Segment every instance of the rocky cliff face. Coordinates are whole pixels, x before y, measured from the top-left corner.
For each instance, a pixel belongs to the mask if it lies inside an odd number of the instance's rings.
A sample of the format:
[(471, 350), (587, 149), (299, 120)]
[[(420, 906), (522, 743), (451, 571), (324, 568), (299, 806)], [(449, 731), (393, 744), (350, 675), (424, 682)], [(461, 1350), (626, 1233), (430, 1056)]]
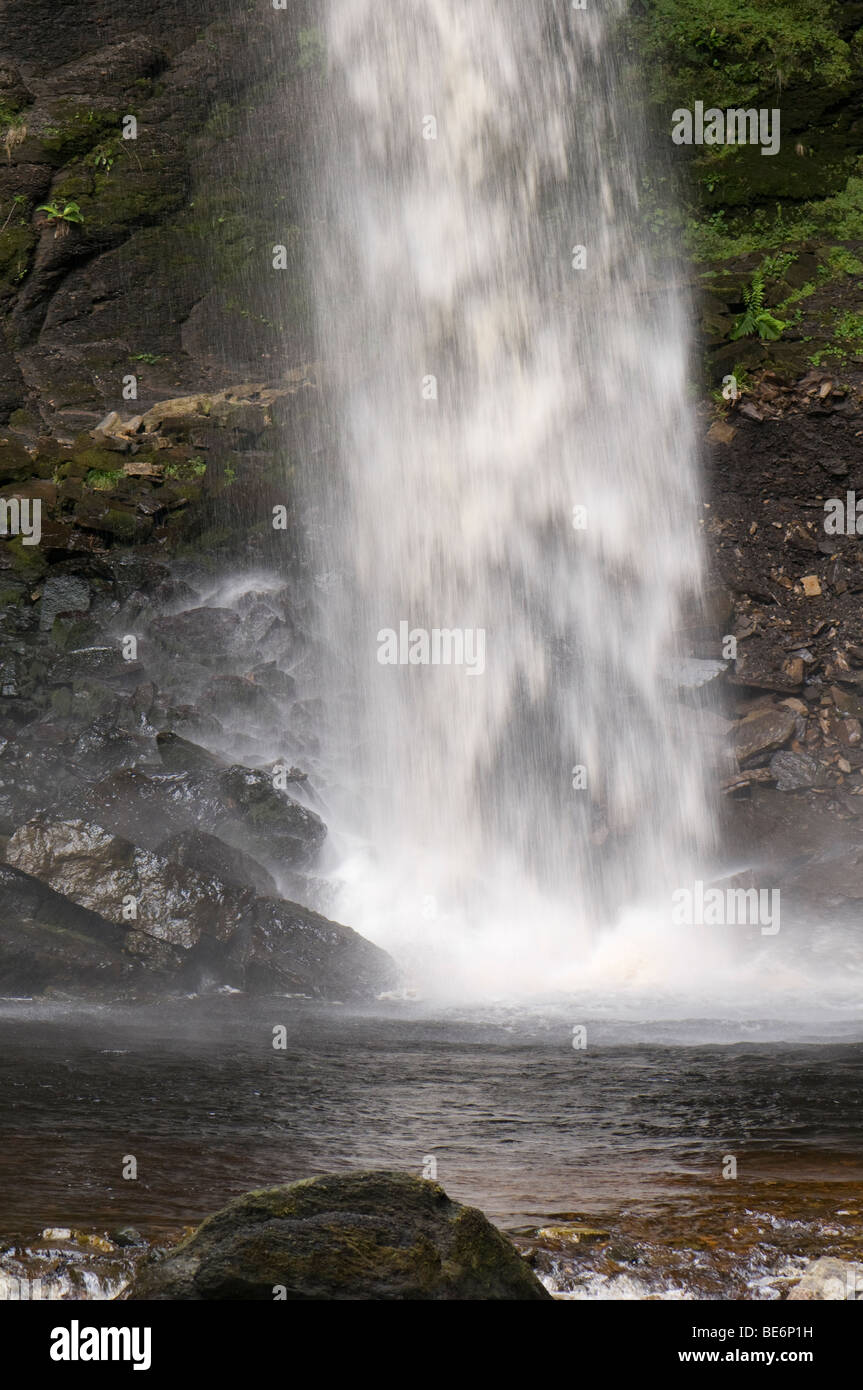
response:
[[(39, 542), (6, 524), (0, 546), (0, 842), (6, 858), (0, 879), (0, 990), (133, 997), (220, 986), (340, 998), (369, 997), (395, 981), (390, 960), (355, 934), (312, 909), (323, 901), (312, 870), (327, 831), (307, 768), (314, 754), (313, 713), (295, 676), (311, 642), (295, 580), (302, 556), (285, 449), (301, 436), (316, 388), (301, 275), (300, 181), (288, 167), (309, 93), (320, 77), (319, 46), (301, 4), (284, 11), (216, 0), (47, 4), (7, 0), (0, 37), (0, 493), (6, 517), (41, 514)], [(216, 577), (244, 562), (269, 567), (281, 581), (214, 600)], [(288, 264), (275, 291), (273, 244), (285, 245)]]
[(62, 437), (92, 426), (121, 400), (124, 378), (135, 375), (142, 408), (170, 396), (281, 371), (286, 343), (295, 363), (307, 356), (308, 342), (301, 311), (276, 325), (266, 271), (273, 242), (289, 243), (297, 252), (296, 207), (277, 202), (272, 173), (277, 126), (279, 161), (289, 158), (293, 140), (272, 107), (277, 77), (265, 59), (279, 51), (278, 86), (292, 111), (304, 110), (304, 93), (317, 78), (300, 4), (288, 14), (265, 6), (167, 0), (142, 7), (127, 0), (95, 7), (88, 3), (50, 4), (6, 0), (0, 42), (0, 301), (5, 327), (0, 345), (0, 424), (37, 434), (41, 423)]

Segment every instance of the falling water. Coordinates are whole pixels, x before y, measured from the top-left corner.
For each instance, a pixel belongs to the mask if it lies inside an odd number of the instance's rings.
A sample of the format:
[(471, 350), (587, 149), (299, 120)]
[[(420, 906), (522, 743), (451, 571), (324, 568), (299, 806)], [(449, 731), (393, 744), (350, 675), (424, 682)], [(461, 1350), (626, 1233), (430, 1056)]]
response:
[[(650, 263), (638, 193), (648, 160), (641, 110), (612, 44), (619, 4), (576, 10), (563, 0), (388, 0), (330, 0), (325, 27), (330, 71), (314, 178), (319, 191), (314, 277), (332, 446), (321, 503), (328, 520), (328, 582), (322, 584), (327, 636), (344, 702), (331, 751), (349, 788), (340, 811), (344, 919), (403, 956), (421, 977), (497, 988), (580, 979), (606, 928), (647, 903), (660, 918), (711, 830), (702, 769), (668, 678), (684, 605), (699, 587), (695, 445), (685, 398), (686, 309)], [(463, 630), (474, 664), (380, 664), (381, 632)]]

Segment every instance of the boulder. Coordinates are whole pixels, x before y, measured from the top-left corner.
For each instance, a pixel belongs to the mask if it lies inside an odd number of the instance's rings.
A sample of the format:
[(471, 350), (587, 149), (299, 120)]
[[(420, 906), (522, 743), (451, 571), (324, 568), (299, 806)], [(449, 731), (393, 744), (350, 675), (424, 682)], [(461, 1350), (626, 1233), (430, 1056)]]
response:
[(167, 772), (172, 773), (193, 772), (228, 766), (223, 759), (194, 743), (183, 738), (172, 731), (165, 730), (157, 734), (156, 742), (162, 765)]
[(224, 769), (151, 776), (135, 769), (115, 773), (89, 788), (81, 797), (75, 815), (93, 821), (138, 844), (154, 849), (166, 835), (197, 828), (257, 857), (280, 865), (297, 866), (312, 862), (326, 836), (326, 827), (317, 815), (274, 786), (270, 775), (234, 764)]
[(820, 764), (808, 754), (796, 753), (785, 750), (774, 754), (769, 765), (771, 775), (776, 779), (776, 786), (779, 791), (793, 791), (809, 789), (820, 785), (823, 780), (823, 773)]
[(245, 964), (245, 980), (248, 991), (264, 994), (278, 992), (312, 994), (336, 999), (369, 998), (398, 984), (398, 972), (387, 954), (354, 931), (296, 903), (259, 897), (255, 902)]
[(192, 869), (205, 876), (212, 875), (236, 887), (247, 888), (264, 897), (278, 897), (278, 889), (275, 881), (266, 869), (250, 856), (212, 835), (199, 831), (189, 831), (168, 837), (157, 846), (157, 852), (166, 859)]
[(81, 777), (70, 767), (68, 758), (48, 746), (40, 747), (11, 742), (0, 749), (0, 834), (10, 834), (23, 822), (52, 806), (70, 803), (82, 794)]
[[(185, 954), (204, 944), (227, 946), (244, 924), (253, 898), (251, 892), (230, 888), (215, 877), (206, 877), (142, 849), (94, 824), (80, 821), (53, 821), (39, 818), (18, 829), (6, 845), (6, 862), (48, 884), (57, 892), (119, 926), (133, 925), (136, 932), (151, 936)], [(135, 903), (135, 917), (131, 923), (123, 909), (131, 897)]]
[[(257, 993), (288, 993), (342, 1000), (371, 998), (397, 983), (397, 971), (388, 954), (349, 929), (295, 903), (256, 896), (252, 889), (231, 884), (212, 871), (201, 872), (134, 844), (92, 823), (37, 818), (15, 831), (5, 848), (8, 865), (45, 883), (76, 907), (98, 915), (99, 922), (115, 931), (110, 943), (149, 969), (178, 979), (195, 990), (224, 982)], [(211, 858), (219, 851), (212, 846), (195, 847)], [(135, 905), (135, 918), (127, 920), (131, 899)], [(234, 852), (226, 850), (226, 863)]]
[(742, 720), (734, 732), (734, 746), (737, 759), (741, 767), (748, 765), (755, 758), (764, 757), (769, 753), (782, 747), (794, 734), (797, 718), (791, 709), (780, 706), (757, 710)]
[(232, 609), (200, 607), (185, 611), (170, 617), (161, 617), (154, 619), (150, 626), (151, 635), (171, 654), (207, 664), (222, 660), (234, 641), (240, 627), (240, 617)]
[(127, 933), (102, 917), (65, 899), (39, 880), (14, 867), (0, 863), (0, 995), (40, 994), (50, 990), (74, 993), (91, 992), (123, 993), (143, 983), (143, 972), (138, 962), (125, 949)]
[(272, 1300), (545, 1300), (551, 1297), (507, 1238), (478, 1209), (452, 1201), (438, 1184), (400, 1173), (373, 1171), (315, 1178), (286, 1186), (246, 1193), (203, 1222), (192, 1235), (164, 1257), (145, 1262), (122, 1298), (147, 1301)]
[(863, 1264), (850, 1262), (830, 1257), (823, 1257), (809, 1264), (800, 1281), (788, 1296), (788, 1301), (816, 1301), (863, 1300)]

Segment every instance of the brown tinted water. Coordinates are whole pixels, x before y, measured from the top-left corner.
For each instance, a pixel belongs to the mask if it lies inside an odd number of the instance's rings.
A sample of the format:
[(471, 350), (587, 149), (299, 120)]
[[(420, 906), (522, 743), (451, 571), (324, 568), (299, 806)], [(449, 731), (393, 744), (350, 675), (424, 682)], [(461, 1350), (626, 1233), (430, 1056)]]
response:
[[(566, 1006), (531, 1013), (505, 1008), (427, 1016), (419, 1005), (383, 1006), (362, 1013), (287, 999), (253, 1001), (234, 994), (121, 1010), (14, 1002), (0, 1004), (0, 1237), (7, 1252), (29, 1248), (43, 1227), (62, 1227), (100, 1234), (131, 1223), (149, 1239), (171, 1238), (242, 1191), (330, 1171), (382, 1166), (421, 1174), (433, 1157), (438, 1179), (453, 1197), (477, 1205), (519, 1240), (554, 1287), (581, 1297), (781, 1297), (808, 1257), (831, 1253), (859, 1258), (863, 1252), (863, 1044), (857, 1041), (780, 1041), (781, 1025), (772, 1025), (773, 1041), (734, 1041), (745, 1029), (717, 1023), (649, 1024), (595, 1023), (587, 1052), (574, 1051)], [(286, 1049), (273, 1049), (273, 1028), (286, 1027)], [(135, 1181), (121, 1176), (128, 1155), (138, 1161)], [(729, 1156), (737, 1161), (737, 1178), (722, 1177)]]

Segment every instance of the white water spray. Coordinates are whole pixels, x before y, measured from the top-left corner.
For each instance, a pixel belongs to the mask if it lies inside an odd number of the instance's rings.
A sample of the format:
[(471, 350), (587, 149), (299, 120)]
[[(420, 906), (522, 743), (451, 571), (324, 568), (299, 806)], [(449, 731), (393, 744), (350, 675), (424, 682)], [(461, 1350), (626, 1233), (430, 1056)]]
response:
[[(650, 264), (637, 192), (647, 167), (640, 112), (611, 50), (618, 5), (576, 10), (562, 0), (331, 0), (327, 13), (326, 135), (313, 174), (321, 197), (314, 278), (334, 459), (322, 497), (332, 545), (325, 617), (345, 707), (331, 754), (352, 790), (335, 822), (347, 843), (340, 917), (407, 960), (424, 982), (491, 990), (583, 983), (603, 928), (648, 907), (667, 922), (672, 888), (687, 882), (688, 856), (702, 851), (712, 836), (703, 773), (666, 676), (684, 603), (700, 586), (694, 439), (685, 399), (686, 312)], [(455, 661), (423, 664), (424, 637), (444, 629), (452, 645), (484, 633), (484, 670)], [(402, 639), (392, 665), (379, 660), (388, 629)], [(679, 933), (660, 952), (668, 960), (680, 954)]]

